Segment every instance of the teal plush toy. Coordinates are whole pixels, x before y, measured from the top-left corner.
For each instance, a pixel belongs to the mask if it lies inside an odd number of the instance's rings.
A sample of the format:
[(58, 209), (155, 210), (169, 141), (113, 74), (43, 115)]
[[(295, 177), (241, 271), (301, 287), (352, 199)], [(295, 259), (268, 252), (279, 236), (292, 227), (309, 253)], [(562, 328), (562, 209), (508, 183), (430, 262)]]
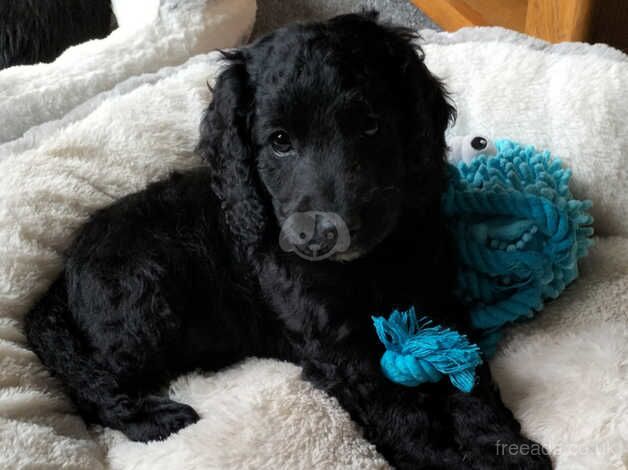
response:
[[(503, 327), (508, 324), (532, 317), (548, 299), (555, 299), (578, 275), (578, 260), (586, 254), (592, 244), (592, 217), (588, 212), (592, 202), (575, 199), (569, 189), (570, 170), (564, 168), (560, 160), (550, 156), (549, 152), (539, 152), (532, 146), (524, 146), (508, 140), (500, 140), (494, 143), (495, 155), (487, 155), (481, 151), (471, 157), (459, 158), (456, 165), (450, 165), (449, 185), (442, 202), (443, 211), (448, 218), (457, 244), (461, 266), (458, 275), (458, 296), (469, 308), (472, 326), (484, 333), (478, 346), (470, 344), (466, 338), (453, 331), (430, 325), (424, 319), (417, 321), (413, 310), (404, 313), (394, 312), (388, 321), (374, 317), (377, 333), (387, 349), (381, 362), (384, 374), (393, 381), (406, 385), (416, 385), (448, 375), (453, 384), (462, 390), (469, 391), (474, 368), (480, 363), (477, 347), (486, 358), (493, 355)], [(487, 139), (476, 137), (473, 142), (491, 148)]]

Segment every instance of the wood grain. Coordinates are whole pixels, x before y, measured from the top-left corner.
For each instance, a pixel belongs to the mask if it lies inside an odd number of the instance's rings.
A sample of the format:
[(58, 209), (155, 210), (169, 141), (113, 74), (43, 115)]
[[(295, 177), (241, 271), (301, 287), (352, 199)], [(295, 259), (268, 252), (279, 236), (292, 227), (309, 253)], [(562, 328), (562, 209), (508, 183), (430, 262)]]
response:
[(469, 26), (484, 26), (490, 24), (484, 19), (483, 15), (470, 6), (466, 0), (411, 0), (417, 6), (438, 25), (449, 31), (454, 31), (462, 27)]
[(474, 10), (480, 13), (489, 25), (497, 25), (523, 32), (526, 24), (526, 14), (528, 6), (528, 0), (465, 0), (468, 5)]
[(589, 37), (591, 29), (592, 8), (595, 0), (528, 0), (525, 33), (553, 42), (572, 41), (586, 41)]
[(628, 0), (411, 0), (414, 4), (420, 8), (440, 26), (450, 32), (466, 26), (486, 26), (490, 25), (501, 26), (529, 34), (551, 42), (574, 41), (603, 42), (628, 52)]

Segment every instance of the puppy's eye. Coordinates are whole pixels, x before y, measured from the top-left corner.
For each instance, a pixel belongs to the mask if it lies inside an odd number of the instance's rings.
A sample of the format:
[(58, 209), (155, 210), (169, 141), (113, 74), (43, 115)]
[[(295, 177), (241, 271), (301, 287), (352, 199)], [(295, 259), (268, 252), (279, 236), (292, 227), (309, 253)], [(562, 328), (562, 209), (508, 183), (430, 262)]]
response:
[(293, 151), (293, 147), (289, 135), (284, 131), (277, 131), (270, 135), (270, 143), (273, 150), (276, 155), (281, 157), (285, 156), (289, 154)]
[(367, 116), (365, 123), (364, 129), (363, 130), (364, 134), (368, 136), (372, 136), (376, 134), (379, 130), (379, 120), (377, 116), (372, 114)]

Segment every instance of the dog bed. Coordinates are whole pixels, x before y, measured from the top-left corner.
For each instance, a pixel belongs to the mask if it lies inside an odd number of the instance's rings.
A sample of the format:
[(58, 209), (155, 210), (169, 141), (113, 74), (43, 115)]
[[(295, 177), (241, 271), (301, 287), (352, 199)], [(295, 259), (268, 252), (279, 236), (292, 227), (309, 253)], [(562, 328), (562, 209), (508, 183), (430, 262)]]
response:
[(256, 9), (255, 0), (111, 0), (118, 27), (105, 40), (93, 40), (68, 49), (53, 64), (41, 64), (25, 67), (14, 67), (3, 71), (0, 77), (0, 116), (5, 117), (0, 128), (0, 142), (16, 139), (33, 127), (62, 118), (72, 109), (131, 77), (153, 72), (167, 66), (180, 64), (192, 56), (212, 49), (233, 47), (247, 38), (252, 30)]
[[(162, 442), (132, 443), (117, 431), (85, 427), (55, 379), (51, 378), (27, 347), (21, 329), (21, 318), (59, 273), (62, 254), (76, 230), (91, 212), (175, 170), (200, 164), (193, 152), (200, 117), (210, 98), (206, 82), (214, 79), (221, 66), (217, 53), (197, 56), (176, 67), (168, 67), (205, 48), (233, 45), (250, 30), (254, 1), (195, 1), (207, 30), (168, 29), (161, 23), (186, 24), (186, 18), (163, 20), (181, 1), (162, 0), (153, 19), (120, 34), (132, 36), (137, 47), (157, 49), (138, 64), (116, 40), (105, 62), (95, 61), (69, 76), (69, 56), (80, 61), (105, 45), (91, 42), (69, 50), (54, 64), (9, 69), (0, 73), (0, 91), (8, 83), (16, 84), (10, 106), (0, 100), (2, 121), (12, 116), (10, 130), (0, 135), (0, 468), (240, 469), (382, 469), (388, 466), (335, 401), (300, 379), (298, 366), (254, 357), (217, 374), (192, 373), (173, 382), (168, 393), (199, 410), (202, 420)], [(620, 470), (628, 463), (628, 229), (627, 207), (628, 125), (624, 115), (628, 100), (628, 57), (605, 46), (574, 44), (554, 46), (499, 28), (473, 28), (452, 34), (424, 32), (427, 65), (447, 82), (460, 115), (451, 135), (478, 133), (507, 138), (553, 150), (573, 169), (575, 195), (595, 201), (597, 245), (582, 263), (581, 277), (531, 322), (511, 329), (491, 364), (506, 401), (523, 424), (524, 432), (550, 449), (558, 470)], [(204, 42), (196, 37), (223, 27), (231, 32), (231, 44)], [(160, 27), (172, 33), (159, 49)], [(45, 70), (60, 80), (36, 79)], [(185, 39), (203, 46), (180, 46)], [(106, 77), (93, 86), (89, 77)]]

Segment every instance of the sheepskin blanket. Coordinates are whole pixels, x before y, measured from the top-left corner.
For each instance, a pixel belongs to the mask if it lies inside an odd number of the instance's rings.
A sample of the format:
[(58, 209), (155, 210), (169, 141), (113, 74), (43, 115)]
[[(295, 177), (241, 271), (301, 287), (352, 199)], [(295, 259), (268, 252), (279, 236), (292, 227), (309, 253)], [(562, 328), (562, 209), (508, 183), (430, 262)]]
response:
[[(191, 36), (167, 28), (168, 16), (157, 16), (134, 32), (112, 33), (131, 37), (137, 47), (125, 47), (123, 39), (107, 54), (74, 73), (68, 55), (84, 59), (105, 46), (97, 42), (84, 44), (85, 54), (70, 49), (56, 64), (10, 69), (0, 73), (0, 94), (13, 84), (10, 106), (0, 99), (0, 293), (0, 468), (127, 469), (380, 469), (389, 467), (335, 401), (300, 379), (300, 369), (292, 364), (254, 358), (215, 374), (190, 374), (172, 382), (168, 393), (198, 410), (202, 420), (161, 442), (133, 443), (114, 430), (85, 427), (54, 379), (50, 377), (27, 346), (20, 328), (23, 315), (59, 273), (62, 253), (90, 213), (176, 169), (187, 168), (200, 163), (192, 152), (198, 136), (198, 121), (210, 98), (206, 82), (215, 78), (220, 66), (217, 54), (199, 55), (176, 67), (167, 67), (200, 49), (184, 42), (201, 44), (200, 35), (225, 27), (234, 46), (250, 25), (252, 1), (216, 0), (201, 8), (203, 19), (182, 16), (178, 21), (204, 25)], [(628, 460), (628, 239), (627, 195), (628, 121), (624, 118), (628, 99), (628, 57), (607, 47), (578, 44), (552, 46), (503, 29), (477, 28), (452, 34), (424, 32), (427, 65), (446, 82), (460, 114), (451, 135), (465, 135), (478, 131), (493, 137), (505, 137), (551, 149), (573, 169), (575, 195), (595, 201), (597, 245), (581, 265), (581, 277), (531, 322), (511, 329), (491, 365), (507, 403), (522, 422), (524, 431), (549, 449), (559, 470), (620, 470)], [(164, 0), (159, 11), (171, 10), (205, 2)], [(156, 50), (142, 53), (138, 64), (133, 57), (140, 45)], [(229, 8), (238, 2), (240, 14)]]

